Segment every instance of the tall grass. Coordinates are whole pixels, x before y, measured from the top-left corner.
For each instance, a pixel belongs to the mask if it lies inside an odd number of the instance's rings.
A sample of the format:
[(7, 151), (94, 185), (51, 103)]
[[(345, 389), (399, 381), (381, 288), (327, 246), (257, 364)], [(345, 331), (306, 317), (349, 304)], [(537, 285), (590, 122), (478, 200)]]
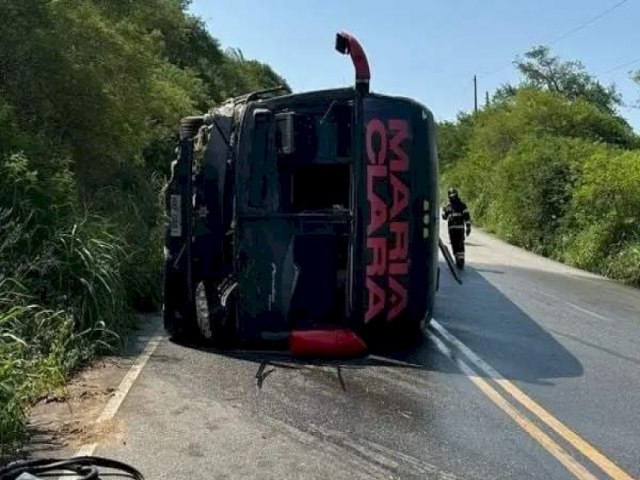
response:
[[(0, 456), (5, 455), (25, 439), (27, 408), (41, 395), (64, 384), (70, 374), (93, 355), (112, 349), (118, 343), (119, 335), (133, 324), (136, 306), (157, 307), (160, 289), (161, 244), (156, 245), (159, 215), (156, 209), (156, 183), (148, 182), (149, 203), (117, 190), (108, 192), (112, 204), (101, 198), (94, 204), (61, 208), (53, 203), (48, 209), (24, 208), (24, 200), (33, 197), (33, 191), (0, 210)], [(134, 216), (130, 211), (139, 207), (135, 203), (142, 204), (148, 211)]]
[[(7, 455), (25, 436), (26, 407), (37, 398), (40, 393), (62, 385), (71, 366), (67, 348), (75, 352), (84, 351), (87, 356), (89, 351), (86, 345), (79, 349), (82, 338), (73, 334), (73, 318), (64, 311), (45, 310), (37, 305), (15, 305), (0, 313), (0, 393), (0, 455)], [(4, 296), (14, 292), (3, 292)]]

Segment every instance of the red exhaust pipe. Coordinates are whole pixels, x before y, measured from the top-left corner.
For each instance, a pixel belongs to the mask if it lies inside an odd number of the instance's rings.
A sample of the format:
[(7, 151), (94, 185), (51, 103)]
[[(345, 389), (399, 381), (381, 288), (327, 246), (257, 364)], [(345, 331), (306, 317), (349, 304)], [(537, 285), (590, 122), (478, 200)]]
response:
[(370, 69), (367, 57), (359, 41), (353, 36), (345, 32), (341, 32), (336, 35), (336, 40), (335, 47), (338, 52), (342, 54), (349, 54), (355, 69), (356, 79), (356, 90), (363, 94), (369, 93), (370, 73)]

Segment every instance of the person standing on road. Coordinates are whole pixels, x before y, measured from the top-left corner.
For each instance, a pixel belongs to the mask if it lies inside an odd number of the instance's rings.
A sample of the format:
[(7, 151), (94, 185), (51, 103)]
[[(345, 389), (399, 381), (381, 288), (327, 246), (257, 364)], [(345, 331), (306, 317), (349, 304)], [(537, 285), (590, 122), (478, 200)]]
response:
[(464, 268), (465, 256), (465, 233), (468, 237), (471, 232), (471, 219), (469, 211), (466, 204), (459, 198), (458, 191), (454, 188), (449, 188), (448, 193), (448, 198), (449, 202), (443, 209), (442, 218), (448, 222), (448, 229), (450, 242), (458, 268)]

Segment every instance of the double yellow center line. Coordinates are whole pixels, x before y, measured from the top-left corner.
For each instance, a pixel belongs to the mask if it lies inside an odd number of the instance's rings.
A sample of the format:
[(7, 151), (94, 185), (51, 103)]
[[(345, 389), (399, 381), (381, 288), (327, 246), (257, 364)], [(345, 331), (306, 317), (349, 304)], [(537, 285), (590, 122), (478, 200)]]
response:
[[(576, 477), (581, 480), (597, 480), (597, 478), (555, 441), (509, 403), (502, 394), (477, 373), (481, 373), (491, 379), (514, 399), (546, 425), (596, 465), (611, 478), (615, 480), (634, 480), (633, 478), (590, 444), (579, 436), (532, 399), (510, 381), (506, 379), (434, 319), (431, 324), (432, 328), (437, 334), (429, 331), (429, 337), (440, 351), (458, 366), (463, 373), (497, 406)], [(473, 365), (475, 369), (468, 364), (465, 359)], [(457, 353), (464, 355), (465, 360)]]

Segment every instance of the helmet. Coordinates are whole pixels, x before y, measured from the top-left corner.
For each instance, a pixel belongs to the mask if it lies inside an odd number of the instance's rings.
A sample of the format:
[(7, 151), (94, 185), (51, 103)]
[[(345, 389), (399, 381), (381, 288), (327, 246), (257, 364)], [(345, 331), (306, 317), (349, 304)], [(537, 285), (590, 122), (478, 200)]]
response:
[(449, 198), (453, 198), (458, 197), (458, 193), (457, 189), (453, 188), (449, 188), (448, 191), (448, 196)]

